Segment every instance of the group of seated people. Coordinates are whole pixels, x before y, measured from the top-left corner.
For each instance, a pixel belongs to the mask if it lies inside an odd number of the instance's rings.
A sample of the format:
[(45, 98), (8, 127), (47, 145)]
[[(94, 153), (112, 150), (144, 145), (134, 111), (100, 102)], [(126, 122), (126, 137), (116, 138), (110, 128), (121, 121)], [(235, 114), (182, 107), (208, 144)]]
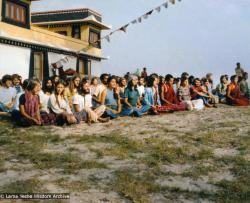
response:
[(25, 127), (35, 125), (56, 125), (60, 126), (74, 124), (79, 124), (85, 122), (88, 124), (100, 122), (107, 122), (111, 119), (128, 116), (141, 117), (144, 115), (158, 115), (162, 113), (172, 113), (176, 111), (201, 110), (205, 108), (217, 107), (217, 103), (223, 103), (235, 106), (248, 106), (250, 94), (247, 81), (248, 75), (245, 71), (241, 77), (235, 75), (231, 76), (229, 83), (227, 75), (222, 75), (220, 79), (220, 83), (215, 89), (213, 83), (212, 74), (207, 74), (203, 79), (196, 78), (185, 72), (178, 79), (169, 74), (164, 77), (155, 74), (139, 76), (132, 74), (128, 74), (124, 77), (120, 77), (108, 74), (103, 74), (99, 77), (95, 77), (90, 80), (87, 78), (82, 78), (78, 75), (75, 75), (65, 81), (58, 76), (54, 76), (45, 80), (41, 83), (38, 79), (24, 80), (17, 74), (12, 75), (3, 75), (0, 87), (0, 115), (10, 114), (12, 119), (17, 125)]

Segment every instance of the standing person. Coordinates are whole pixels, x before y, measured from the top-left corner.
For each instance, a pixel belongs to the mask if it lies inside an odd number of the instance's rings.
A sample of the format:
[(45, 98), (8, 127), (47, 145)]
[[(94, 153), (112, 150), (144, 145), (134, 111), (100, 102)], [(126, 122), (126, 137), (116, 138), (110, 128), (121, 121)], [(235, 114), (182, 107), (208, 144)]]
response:
[(165, 81), (166, 81), (165, 84), (162, 85), (161, 98), (161, 99), (164, 104), (163, 106), (167, 109), (165, 110), (174, 111), (182, 111), (187, 110), (187, 107), (185, 103), (183, 102), (179, 102), (177, 98), (176, 94), (173, 88), (174, 78), (172, 75), (168, 74), (167, 76), (166, 74)]
[(100, 105), (105, 103), (105, 100), (104, 93), (107, 87), (107, 83), (109, 76), (109, 75), (105, 73), (100, 76), (101, 84), (96, 87), (95, 91), (92, 96), (94, 101), (94, 107), (98, 107)]
[(12, 77), (12, 84), (13, 86), (16, 90), (16, 94), (21, 93), (19, 92), (23, 92), (21, 84), (20, 77), (18, 74), (13, 74)]
[(88, 81), (83, 81), (82, 85), (81, 86), (81, 91), (73, 96), (72, 101), (74, 107), (74, 111), (79, 113), (83, 111), (88, 113), (90, 123), (91, 122), (95, 122), (93, 123), (102, 122), (107, 122), (110, 120), (101, 117), (104, 113), (106, 109), (106, 106), (104, 105), (99, 105), (99, 106), (92, 109), (93, 105), (92, 104), (92, 97), (90, 93), (89, 84), (86, 82)]
[(141, 77), (145, 79), (146, 81), (148, 76), (147, 70), (147, 69), (148, 68), (144, 67), (142, 72), (141, 73)]
[(230, 77), (231, 82), (228, 86), (227, 91), (227, 104), (235, 106), (248, 106), (249, 104), (249, 100), (247, 98), (243, 97), (241, 91), (240, 93), (240, 89), (238, 85), (238, 76), (236, 75), (234, 75)]
[(12, 87), (12, 79), (11, 75), (4, 75), (2, 78), (2, 86), (0, 88), (0, 112), (3, 112), (0, 114), (4, 114), (9, 113), (13, 110), (15, 102), (16, 96), (16, 89)]
[(124, 102), (123, 109), (121, 113), (121, 116), (133, 116), (140, 117), (148, 111), (151, 107), (146, 105), (142, 106), (140, 100), (140, 96), (139, 92), (137, 88), (138, 81), (138, 77), (134, 75), (130, 75), (129, 78), (128, 86), (126, 88), (124, 94)]
[(40, 102), (39, 97), (38, 95), (41, 88), (40, 84), (38, 81), (34, 80), (30, 80), (27, 86), (27, 89), (24, 94), (21, 95), (19, 99), (20, 119), (18, 120), (18, 124), (24, 127), (28, 127), (34, 125), (42, 125), (42, 120), (40, 114)]
[(104, 94), (105, 98), (106, 111), (105, 112), (106, 116), (111, 117), (109, 118), (114, 119), (118, 117), (121, 112), (122, 107), (120, 99), (119, 91), (117, 91), (117, 81), (115, 76), (110, 76), (108, 80), (108, 84), (107, 89)]
[(239, 84), (240, 90), (243, 96), (249, 99), (250, 99), (250, 92), (247, 80), (248, 80), (248, 74), (249, 73), (245, 72), (244, 71), (242, 79)]
[(60, 80), (55, 84), (55, 92), (49, 97), (48, 106), (55, 116), (55, 123), (60, 126), (62, 126), (65, 124), (74, 124), (78, 122), (79, 123), (86, 118), (86, 114), (77, 120), (75, 116), (73, 114), (69, 105), (69, 103), (67, 99), (64, 94), (65, 86), (65, 85), (64, 81)]
[(222, 75), (220, 78), (220, 84), (217, 85), (216, 90), (216, 94), (219, 98), (220, 103), (226, 103), (226, 97), (227, 91), (228, 81), (225, 75)]
[(191, 100), (191, 96), (189, 82), (187, 77), (185, 77), (181, 79), (181, 83), (179, 88), (178, 89), (177, 97), (178, 97), (179, 102), (182, 102), (186, 103), (188, 110), (202, 110), (204, 107), (203, 100), (201, 99), (195, 100)]
[(207, 91), (203, 88), (201, 84), (201, 80), (199, 78), (195, 78), (194, 80), (194, 84), (191, 88), (191, 94), (192, 100), (202, 99), (204, 103), (205, 106), (208, 107), (213, 107), (213, 106), (210, 102), (210, 96), (209, 96)]
[(244, 71), (245, 72), (243, 68), (242, 68), (240, 63), (239, 62), (236, 64), (235, 73), (238, 77), (238, 78), (243, 76)]

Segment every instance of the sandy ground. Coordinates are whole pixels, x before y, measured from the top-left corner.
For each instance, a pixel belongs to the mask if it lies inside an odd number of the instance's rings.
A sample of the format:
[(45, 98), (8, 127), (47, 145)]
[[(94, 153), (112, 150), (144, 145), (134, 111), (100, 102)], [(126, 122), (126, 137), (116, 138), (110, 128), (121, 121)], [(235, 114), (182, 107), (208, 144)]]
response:
[[(35, 167), (32, 161), (23, 159), (21, 160), (17, 157), (10, 157), (4, 161), (4, 169), (0, 174), (0, 188), (16, 181), (21, 181), (34, 178), (43, 183), (42, 187), (49, 192), (70, 192), (71, 196), (70, 203), (89, 203), (110, 202), (114, 203), (125, 202), (135, 202), (136, 198), (127, 197), (118, 191), (108, 188), (112, 184), (117, 184), (117, 182), (112, 183), (116, 178), (116, 171), (127, 171), (139, 176), (153, 169), (146, 164), (149, 158), (145, 152), (131, 152), (132, 155), (127, 156), (130, 152), (129, 150), (106, 153), (105, 149), (115, 149), (119, 144), (107, 141), (103, 142), (99, 140), (90, 142), (79, 141), (79, 139), (88, 136), (102, 137), (111, 134), (117, 134), (125, 137), (139, 146), (155, 140), (165, 141), (169, 143), (169, 147), (187, 149), (190, 154), (196, 154), (202, 149), (210, 150), (212, 154), (211, 157), (203, 158), (196, 161), (181, 161), (160, 162), (158, 170), (162, 172), (154, 178), (153, 183), (161, 187), (166, 187), (171, 189), (153, 192), (145, 195), (148, 202), (214, 202), (213, 198), (205, 198), (193, 195), (186, 195), (187, 191), (197, 193), (201, 191), (207, 191), (211, 193), (216, 193), (219, 189), (215, 183), (223, 180), (230, 181), (234, 181), (236, 176), (230, 171), (231, 167), (230, 163), (222, 166), (218, 166), (215, 160), (225, 157), (232, 157), (241, 156), (250, 161), (249, 149), (243, 152), (239, 150), (239, 142), (232, 146), (231, 142), (242, 136), (250, 136), (250, 107), (246, 108), (234, 108), (225, 106), (221, 106), (217, 109), (208, 109), (198, 112), (179, 112), (157, 116), (146, 116), (142, 118), (119, 118), (108, 123), (104, 124), (94, 124), (90, 127), (85, 124), (67, 127), (50, 127), (46, 129), (49, 134), (58, 136), (59, 142), (49, 142), (41, 148), (41, 152), (48, 153), (65, 153), (70, 152), (78, 156), (85, 161), (94, 160), (106, 164), (109, 168), (83, 168), (72, 174), (63, 174), (63, 168), (56, 168), (40, 169)], [(67, 184), (76, 182), (77, 181), (85, 182), (88, 186), (86, 189), (70, 189)], [(198, 165), (207, 168), (211, 167), (208, 172), (204, 173), (199, 172), (197, 176), (193, 174)], [(172, 192), (171, 188), (177, 188), (182, 192), (178, 195), (171, 197)], [(66, 186), (57, 183), (62, 177), (66, 180)], [(0, 146), (0, 153), (5, 154), (6, 146)], [(32, 132), (38, 136), (43, 136), (43, 132)], [(97, 155), (98, 150), (103, 152), (102, 157)], [(26, 129), (17, 129), (23, 133)], [(197, 145), (197, 141), (201, 139), (201, 144)], [(136, 202), (144, 202), (140, 200)]]

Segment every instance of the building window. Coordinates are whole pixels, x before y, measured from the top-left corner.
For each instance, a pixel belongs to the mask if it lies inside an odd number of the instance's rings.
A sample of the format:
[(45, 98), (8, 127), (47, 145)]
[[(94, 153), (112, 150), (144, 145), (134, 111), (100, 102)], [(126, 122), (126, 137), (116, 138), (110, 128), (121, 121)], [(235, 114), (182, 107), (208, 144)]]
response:
[(57, 33), (61, 35), (67, 36), (67, 31), (58, 31), (55, 33)]
[(95, 30), (90, 30), (89, 35), (89, 44), (90, 44), (95, 47), (97, 48), (101, 48), (100, 35), (101, 37), (100, 32), (94, 31)]
[(3, 0), (3, 21), (16, 25), (29, 28), (29, 4), (24, 3), (19, 1), (18, 2), (13, 0)]
[(73, 25), (72, 28), (72, 37), (76, 39), (81, 39), (81, 29), (80, 25)]
[(5, 18), (6, 18), (16, 21), (20, 23), (26, 24), (26, 8), (23, 6), (17, 4), (10, 1), (5, 1)]
[(43, 63), (44, 57), (42, 52), (34, 52), (34, 75), (33, 75), (34, 77), (40, 79), (38, 80), (43, 80), (43, 68), (44, 70)]
[(79, 74), (83, 76), (89, 76), (90, 78), (91, 74), (91, 61), (89, 60), (84, 60), (80, 59), (79, 62)]

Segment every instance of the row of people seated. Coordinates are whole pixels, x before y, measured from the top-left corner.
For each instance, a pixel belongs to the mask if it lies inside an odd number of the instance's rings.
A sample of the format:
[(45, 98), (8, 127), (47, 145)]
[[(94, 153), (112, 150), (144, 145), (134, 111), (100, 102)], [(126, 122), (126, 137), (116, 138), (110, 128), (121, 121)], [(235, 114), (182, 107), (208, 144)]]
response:
[(235, 75), (231, 77), (231, 83), (226, 83), (226, 76), (221, 76), (221, 84), (213, 91), (211, 87), (211, 83), (208, 78), (201, 80), (195, 77), (192, 82), (188, 74), (182, 74), (179, 84), (175, 83), (174, 77), (169, 74), (163, 80), (156, 74), (151, 74), (147, 79), (147, 84), (145, 84), (145, 78), (139, 78), (134, 75), (130, 75), (126, 78), (120, 78), (116, 76), (111, 76), (107, 74), (102, 74), (100, 78), (101, 84), (96, 77), (89, 81), (85, 79), (82, 80), (78, 75), (73, 76), (70, 80), (64, 81), (59, 78), (44, 80), (43, 86), (39, 80), (25, 80), (21, 85), (13, 82), (13, 77), (6, 75), (2, 77), (2, 85), (0, 88), (0, 113), (11, 113), (13, 119), (17, 124), (22, 126), (39, 125), (57, 125), (72, 124), (84, 122), (89, 124), (99, 122), (107, 122), (118, 117), (132, 116), (141, 117), (146, 114), (156, 115), (169, 112), (191, 110), (201, 110), (206, 107), (217, 107), (216, 103), (221, 102), (225, 102), (230, 105), (243, 106), (249, 105), (248, 93), (245, 94), (240, 91), (240, 85), (238, 82), (238, 77)]

